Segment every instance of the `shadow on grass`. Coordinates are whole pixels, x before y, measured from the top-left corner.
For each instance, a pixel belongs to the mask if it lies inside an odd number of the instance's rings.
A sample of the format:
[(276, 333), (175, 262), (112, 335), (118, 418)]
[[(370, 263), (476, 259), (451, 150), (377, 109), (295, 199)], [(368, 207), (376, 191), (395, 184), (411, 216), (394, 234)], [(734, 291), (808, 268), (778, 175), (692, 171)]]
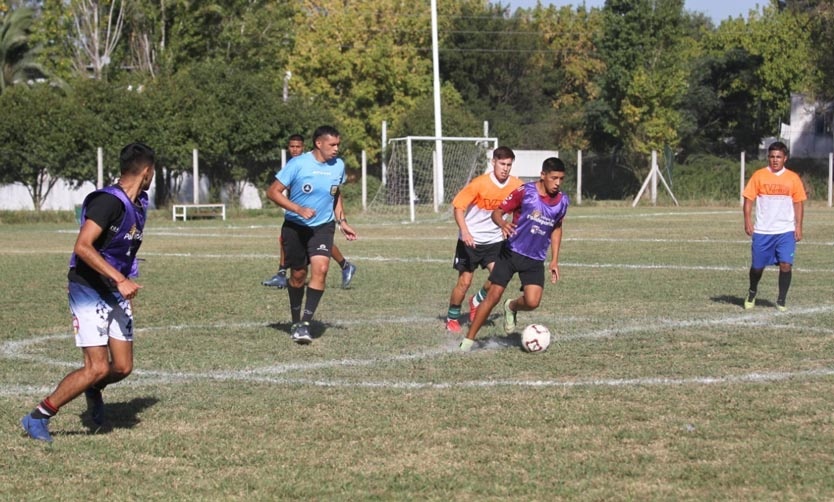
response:
[[(329, 327), (338, 327), (337, 325), (318, 321), (314, 319), (310, 321), (310, 333), (312, 338), (315, 339), (322, 337)], [(290, 337), (293, 323), (288, 321), (284, 322), (278, 322), (269, 324), (268, 327), (277, 331), (279, 331)]]
[[(91, 432), (101, 434), (111, 432), (116, 429), (131, 429), (141, 422), (139, 415), (145, 410), (159, 402), (159, 399), (155, 397), (142, 397), (135, 398), (127, 402), (119, 402), (107, 403), (105, 400), (105, 421), (103, 425), (99, 426), (94, 423), (88, 411), (85, 411), (81, 416), (82, 422)], [(70, 432), (65, 435), (71, 435)]]
[[(732, 295), (720, 295), (718, 296), (713, 296), (711, 300), (716, 303), (721, 303), (733, 305), (737, 306), (743, 309), (743, 304), (746, 298)], [(775, 302), (761, 299), (762, 298), (756, 298), (756, 305), (763, 307), (775, 307)]]

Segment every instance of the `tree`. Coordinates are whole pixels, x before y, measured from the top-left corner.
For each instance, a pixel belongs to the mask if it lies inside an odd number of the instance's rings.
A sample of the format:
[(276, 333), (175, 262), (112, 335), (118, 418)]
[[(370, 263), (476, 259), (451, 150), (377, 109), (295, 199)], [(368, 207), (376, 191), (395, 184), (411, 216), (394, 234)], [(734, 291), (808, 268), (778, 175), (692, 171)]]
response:
[(0, 94), (4, 93), (6, 88), (17, 83), (26, 82), (31, 79), (45, 77), (47, 72), (36, 62), (37, 50), (31, 46), (29, 38), (34, 16), (34, 10), (28, 7), (20, 7), (0, 17), (0, 69), (2, 73), (0, 80)]
[(78, 106), (71, 97), (46, 84), (39, 84), (32, 87), (18, 86), (10, 89), (0, 97), (0, 181), (7, 183), (20, 183), (27, 187), (36, 210), (41, 210), (44, 202), (59, 178), (78, 183), (91, 178), (91, 173), (95, 171), (95, 145), (90, 142), (87, 131), (96, 130), (100, 127), (95, 117)]
[(80, 75), (86, 75), (91, 69), (93, 78), (102, 79), (104, 75), (104, 70), (111, 62), (118, 43), (122, 35), (122, 30), (124, 22), (126, 0), (70, 0), (70, 7), (73, 23), (73, 36), (72, 45), (76, 49), (75, 68)]

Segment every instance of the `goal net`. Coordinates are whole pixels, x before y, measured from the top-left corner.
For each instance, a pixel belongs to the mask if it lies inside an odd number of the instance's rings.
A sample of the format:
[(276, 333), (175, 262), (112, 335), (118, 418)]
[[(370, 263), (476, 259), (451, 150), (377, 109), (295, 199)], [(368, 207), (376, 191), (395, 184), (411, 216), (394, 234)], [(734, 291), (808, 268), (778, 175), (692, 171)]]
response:
[(497, 138), (455, 137), (424, 137), (410, 136), (389, 140), (384, 157), (380, 188), (368, 206), (367, 211), (371, 213), (402, 218), (415, 222), (419, 216), (423, 219), (437, 218), (441, 213), (448, 213), (449, 205), (457, 193), (474, 177), (484, 172), (488, 166), (488, 152), (497, 147)]

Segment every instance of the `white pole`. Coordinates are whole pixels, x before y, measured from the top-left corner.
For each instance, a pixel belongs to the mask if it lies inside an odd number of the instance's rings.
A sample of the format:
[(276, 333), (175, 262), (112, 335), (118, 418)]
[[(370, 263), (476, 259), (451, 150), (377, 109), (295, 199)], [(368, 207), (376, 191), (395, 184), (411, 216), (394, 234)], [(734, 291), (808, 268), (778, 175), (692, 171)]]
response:
[(437, 188), (437, 192), (441, 201), (444, 199), (444, 183), (443, 152), (442, 138), (442, 124), (439, 65), (438, 29), (437, 0), (431, 0), (431, 19), (432, 41), (433, 75), (434, 101), (434, 115), (436, 144), (437, 164), (437, 174), (435, 181)]
[[(435, 213), (438, 213), (440, 204), (442, 201), (442, 194), (441, 196), (442, 189), (440, 184), (436, 183), (434, 184), (433, 203), (433, 209)], [(440, 178), (439, 168), (438, 161), (438, 154), (437, 150), (434, 150), (432, 155), (433, 167), (433, 172), (436, 179)]]
[(362, 201), (362, 205), (363, 211), (367, 211), (367, 160), (366, 151), (363, 149), (361, 153), (361, 175)]
[(97, 147), (97, 179), (96, 188), (99, 189), (103, 188), (104, 178), (104, 168), (103, 151), (103, 147)]
[(386, 164), (387, 142), (387, 121), (382, 121), (381, 154), (381, 183), (383, 187), (386, 186), (386, 172), (387, 168)]
[(656, 206), (657, 200), (657, 151), (653, 149), (651, 157), (651, 170), (650, 175), (651, 183), (650, 188), (651, 202), (653, 206)]
[(408, 184), (409, 192), (408, 190), (410, 213), (410, 221), (415, 223), (415, 194), (414, 189), (413, 166), (412, 144), (410, 136), (407, 141), (408, 176)]
[(198, 155), (198, 151), (195, 147), (193, 150), (193, 204), (199, 204), (199, 178)]
[(832, 188), (834, 184), (834, 153), (829, 153), (829, 165), (828, 188), (828, 207), (832, 207)]
[(489, 135), (489, 123), (488, 121), (484, 121), (483, 126), (483, 133), (484, 137), (488, 137)]
[(576, 197), (577, 205), (581, 205), (582, 201), (582, 151), (578, 149), (577, 154), (577, 176)]
[(744, 201), (743, 193), (745, 185), (745, 155), (746, 155), (744, 151), (742, 151), (740, 157), (740, 205), (743, 205)]
[(286, 160), (287, 153), (285, 149), (282, 149), (281, 152), (281, 168), (283, 169), (286, 165), (286, 164), (287, 158)]

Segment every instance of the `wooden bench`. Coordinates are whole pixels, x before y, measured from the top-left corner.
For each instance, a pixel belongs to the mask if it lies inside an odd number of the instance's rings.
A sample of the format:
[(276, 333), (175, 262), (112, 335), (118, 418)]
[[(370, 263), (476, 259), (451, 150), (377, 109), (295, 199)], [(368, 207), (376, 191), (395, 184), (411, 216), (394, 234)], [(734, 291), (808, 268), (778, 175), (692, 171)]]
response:
[(172, 208), (172, 217), (174, 222), (181, 218), (183, 221), (187, 221), (189, 213), (190, 212), (192, 217), (221, 217), (225, 222), (226, 218), (226, 209), (225, 204), (175, 204)]

